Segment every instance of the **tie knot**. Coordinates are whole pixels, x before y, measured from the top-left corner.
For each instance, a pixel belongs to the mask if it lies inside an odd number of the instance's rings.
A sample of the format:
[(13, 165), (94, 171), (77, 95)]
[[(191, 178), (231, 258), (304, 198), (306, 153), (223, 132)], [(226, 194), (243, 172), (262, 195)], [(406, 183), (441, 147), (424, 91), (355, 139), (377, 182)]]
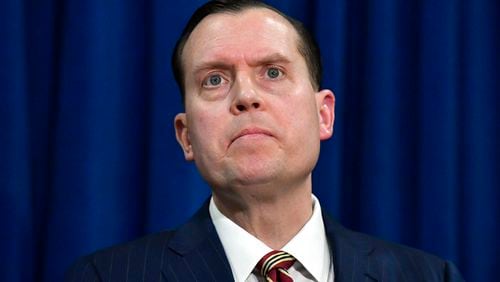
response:
[(269, 281), (292, 281), (287, 271), (295, 262), (295, 258), (291, 255), (283, 251), (273, 250), (265, 255), (257, 264), (256, 269)]

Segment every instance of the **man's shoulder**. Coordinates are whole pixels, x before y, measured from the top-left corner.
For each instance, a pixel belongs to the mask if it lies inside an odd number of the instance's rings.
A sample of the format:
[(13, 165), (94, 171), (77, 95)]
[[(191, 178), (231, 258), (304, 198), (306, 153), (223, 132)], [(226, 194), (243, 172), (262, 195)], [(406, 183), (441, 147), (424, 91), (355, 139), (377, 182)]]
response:
[(349, 269), (348, 264), (354, 263), (358, 264), (355, 268), (365, 268), (366, 272), (371, 274), (372, 278), (380, 279), (384, 281), (463, 281), (459, 272), (453, 263), (437, 256), (415, 248), (381, 239), (371, 235), (354, 231), (338, 225), (334, 229), (335, 234), (333, 240), (334, 248), (333, 253), (337, 254), (343, 269)]
[[(175, 233), (175, 230), (169, 230), (160, 232), (149, 234), (135, 240), (116, 245), (99, 250), (80, 258), (70, 267), (66, 273), (65, 281), (72, 281), (74, 277), (89, 277), (99, 277), (99, 279), (111, 272), (116, 273), (118, 272), (112, 268), (128, 268), (117, 273), (146, 273), (134, 268), (152, 268), (161, 269), (166, 259), (166, 253), (168, 250), (168, 245), (172, 237)], [(120, 281), (115, 279), (112, 281)]]
[[(65, 281), (157, 281), (162, 277), (170, 277), (175, 280), (184, 281), (195, 280), (207, 273), (215, 277), (226, 277), (228, 265), (227, 261), (224, 257), (222, 246), (217, 240), (217, 236), (208, 212), (208, 200), (187, 222), (175, 229), (151, 234), (132, 241), (103, 249), (81, 258), (68, 269)], [(213, 273), (206, 266), (211, 265), (213, 269), (220, 268), (217, 273)], [(211, 279), (215, 281), (230, 281), (227, 279)]]
[(387, 241), (372, 237), (371, 239), (375, 247), (372, 255), (376, 260), (381, 268), (391, 268), (401, 273), (403, 277), (410, 275), (417, 275), (422, 277), (422, 281), (464, 281), (454, 263), (422, 250), (396, 243)]
[(367, 249), (369, 251), (369, 255), (376, 256), (382, 258), (391, 258), (395, 257), (400, 258), (406, 256), (410, 256), (416, 258), (428, 260), (431, 263), (440, 263), (444, 260), (437, 256), (417, 248), (411, 247), (407, 245), (386, 240), (369, 234), (346, 229), (346, 231), (352, 236), (352, 240), (361, 244), (365, 244)]

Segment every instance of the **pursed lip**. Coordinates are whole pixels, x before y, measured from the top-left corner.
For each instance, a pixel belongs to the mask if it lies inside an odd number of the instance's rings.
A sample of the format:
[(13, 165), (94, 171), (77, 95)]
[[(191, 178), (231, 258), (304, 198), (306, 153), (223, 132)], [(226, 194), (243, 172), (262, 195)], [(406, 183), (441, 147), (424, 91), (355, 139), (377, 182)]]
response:
[(244, 136), (251, 135), (265, 135), (273, 137), (273, 134), (268, 130), (262, 128), (256, 127), (248, 127), (250, 128), (246, 128), (240, 131), (231, 139), (231, 143), (232, 143), (239, 138)]

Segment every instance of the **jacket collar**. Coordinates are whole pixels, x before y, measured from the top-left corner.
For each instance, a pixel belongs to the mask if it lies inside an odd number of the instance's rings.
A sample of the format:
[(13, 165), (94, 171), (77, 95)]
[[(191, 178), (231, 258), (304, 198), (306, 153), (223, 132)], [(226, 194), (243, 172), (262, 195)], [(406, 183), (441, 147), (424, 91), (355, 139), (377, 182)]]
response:
[[(169, 278), (168, 281), (234, 281), (231, 269), (223, 248), (209, 215), (208, 207), (209, 202), (208, 199), (192, 218), (178, 229), (174, 234), (167, 247), (179, 256), (168, 257), (171, 261), (165, 264), (171, 269), (163, 268), (163, 275)], [(182, 268), (189, 274), (185, 279), (179, 278), (184, 276)]]
[(370, 239), (366, 235), (349, 230), (345, 228), (323, 212), (323, 217), (327, 234), (332, 252), (334, 268), (335, 282), (352, 281), (365, 281), (367, 277), (375, 281), (379, 281), (380, 274), (376, 271), (380, 268), (373, 267), (370, 257), (375, 252), (375, 247)]

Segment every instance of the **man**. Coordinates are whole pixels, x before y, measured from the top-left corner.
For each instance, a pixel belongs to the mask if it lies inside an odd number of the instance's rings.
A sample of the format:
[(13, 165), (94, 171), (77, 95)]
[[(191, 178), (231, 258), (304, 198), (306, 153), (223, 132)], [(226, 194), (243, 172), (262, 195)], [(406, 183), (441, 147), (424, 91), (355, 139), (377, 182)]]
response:
[(212, 189), (212, 196), (190, 221), (176, 230), (150, 235), (136, 241), (97, 252), (79, 260), (68, 273), (66, 281), (265, 281), (385, 281), (462, 281), (460, 275), (453, 264), (416, 250), (382, 241), (345, 229), (322, 213), (319, 201), (312, 194), (311, 173), (317, 161), (321, 141), (332, 137), (335, 99), (331, 90), (319, 90), (321, 71), (318, 48), (301, 24), (265, 4), (251, 1), (208, 2), (196, 11), (188, 23), (173, 55), (173, 69), (184, 99), (185, 113), (178, 114), (175, 119), (176, 136), (183, 150), (186, 160), (193, 161)]

